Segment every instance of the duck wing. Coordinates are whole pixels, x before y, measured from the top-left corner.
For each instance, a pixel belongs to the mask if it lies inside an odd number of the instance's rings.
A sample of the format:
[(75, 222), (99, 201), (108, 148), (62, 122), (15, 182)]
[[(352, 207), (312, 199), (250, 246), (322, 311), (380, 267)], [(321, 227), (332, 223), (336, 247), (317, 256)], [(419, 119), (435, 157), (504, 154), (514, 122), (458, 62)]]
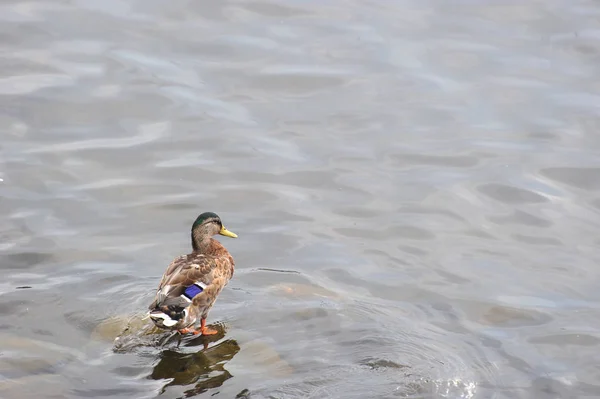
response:
[(187, 288), (196, 284), (206, 287), (211, 284), (215, 277), (215, 271), (221, 266), (222, 258), (203, 254), (193, 253), (192, 254), (181, 256), (173, 260), (165, 272), (160, 282), (153, 302), (148, 308), (152, 310), (163, 307), (171, 307), (184, 308), (190, 304), (182, 297)]

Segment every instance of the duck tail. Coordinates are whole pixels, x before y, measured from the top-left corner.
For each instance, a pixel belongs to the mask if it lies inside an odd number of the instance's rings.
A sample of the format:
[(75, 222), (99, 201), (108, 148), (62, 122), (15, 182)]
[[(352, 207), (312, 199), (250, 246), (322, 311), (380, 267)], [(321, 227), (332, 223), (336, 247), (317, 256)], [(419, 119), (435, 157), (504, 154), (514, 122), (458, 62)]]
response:
[(155, 299), (149, 307), (149, 316), (157, 327), (170, 329), (184, 320), (188, 314), (188, 309), (194, 296), (203, 291), (204, 287), (199, 285), (196, 283), (187, 288), (181, 296), (171, 297), (167, 295), (161, 295), (160, 290)]
[(162, 328), (171, 328), (178, 324), (183, 319), (187, 316), (187, 303), (183, 304), (179, 301), (175, 299), (165, 301), (170, 303), (158, 304), (155, 302), (150, 306), (148, 315), (157, 327)]
[(166, 312), (160, 309), (161, 308), (157, 308), (148, 312), (149, 317), (157, 327), (162, 328), (170, 328), (176, 325), (183, 316), (177, 317), (177, 315), (172, 315), (176, 317), (172, 317), (171, 312)]

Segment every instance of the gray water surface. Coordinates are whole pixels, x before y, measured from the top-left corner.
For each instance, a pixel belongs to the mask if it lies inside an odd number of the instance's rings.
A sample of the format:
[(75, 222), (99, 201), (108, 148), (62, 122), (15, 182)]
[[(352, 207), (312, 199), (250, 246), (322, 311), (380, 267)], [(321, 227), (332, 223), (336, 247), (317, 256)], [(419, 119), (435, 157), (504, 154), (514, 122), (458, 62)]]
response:
[[(492, 1), (254, 1), (54, 0), (0, 3), (0, 211), (0, 398), (180, 398), (591, 398), (600, 396), (600, 305), (598, 256), (600, 213), (600, 4), (594, 0)], [(140, 320), (169, 261), (190, 250), (189, 229), (198, 213), (215, 211), (239, 239), (219, 238), (236, 259), (236, 273), (208, 317), (222, 333), (212, 338), (186, 338), (179, 347), (169, 334), (145, 334), (149, 322)]]

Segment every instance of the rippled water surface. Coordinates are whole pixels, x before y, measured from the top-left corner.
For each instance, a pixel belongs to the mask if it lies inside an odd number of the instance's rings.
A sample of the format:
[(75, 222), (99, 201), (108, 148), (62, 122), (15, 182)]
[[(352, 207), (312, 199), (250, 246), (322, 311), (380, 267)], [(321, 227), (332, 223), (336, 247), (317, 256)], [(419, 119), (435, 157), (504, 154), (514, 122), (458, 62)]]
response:
[[(255, 1), (55, 0), (0, 3), (0, 211), (0, 398), (153, 398), (206, 397), (229, 398), (591, 398), (600, 396), (600, 303), (598, 256), (600, 216), (600, 4), (594, 0), (472, 1)], [(154, 332), (142, 317), (160, 277), (172, 257), (190, 251), (189, 228), (202, 211), (216, 211), (239, 239), (220, 238), (236, 259), (236, 273), (208, 317), (221, 333), (211, 338), (185, 338), (178, 347), (176, 337)]]

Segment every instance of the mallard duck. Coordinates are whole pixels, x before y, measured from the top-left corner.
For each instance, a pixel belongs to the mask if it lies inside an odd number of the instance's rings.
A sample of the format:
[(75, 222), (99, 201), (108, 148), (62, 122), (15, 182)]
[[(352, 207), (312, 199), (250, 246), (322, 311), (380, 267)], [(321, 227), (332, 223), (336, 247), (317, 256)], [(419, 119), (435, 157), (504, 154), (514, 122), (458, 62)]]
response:
[[(220, 292), (232, 277), (234, 272), (234, 262), (233, 258), (224, 246), (212, 237), (217, 234), (237, 239), (237, 235), (226, 229), (223, 225), (219, 216), (212, 212), (205, 212), (198, 216), (192, 226), (191, 231), (192, 253), (175, 258), (167, 268), (160, 282), (153, 302), (149, 307), (149, 316), (157, 327), (169, 330), (176, 330), (181, 334), (189, 333), (207, 335), (217, 334), (217, 331), (206, 327), (206, 319)], [(200, 321), (200, 328), (198, 331), (198, 321)]]

